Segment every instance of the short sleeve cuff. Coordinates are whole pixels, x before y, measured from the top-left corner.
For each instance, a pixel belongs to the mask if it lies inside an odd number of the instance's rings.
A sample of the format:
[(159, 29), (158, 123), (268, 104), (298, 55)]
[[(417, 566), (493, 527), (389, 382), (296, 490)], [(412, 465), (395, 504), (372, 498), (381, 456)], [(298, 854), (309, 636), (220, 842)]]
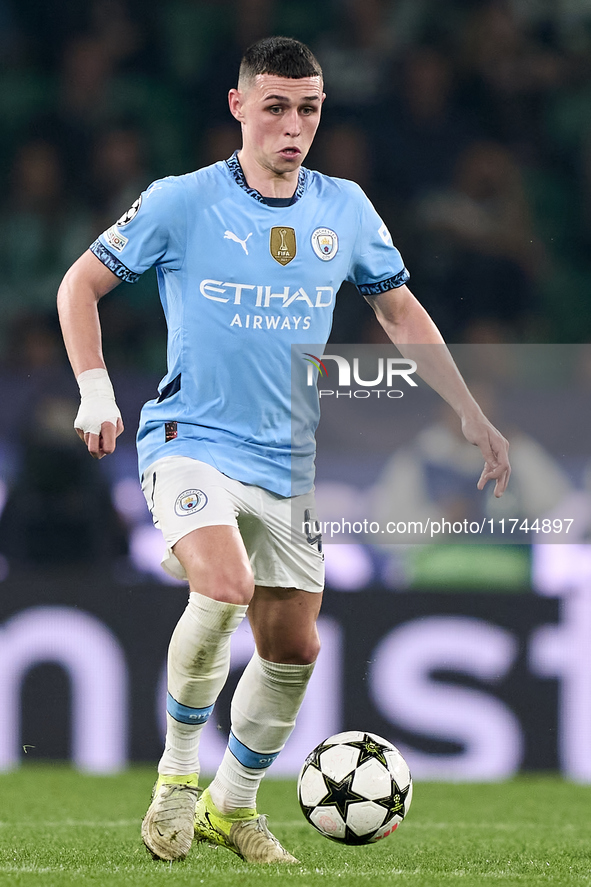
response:
[(392, 289), (397, 288), (407, 283), (410, 278), (410, 274), (406, 268), (403, 268), (398, 274), (385, 280), (371, 284), (362, 284), (357, 286), (359, 292), (365, 296), (378, 295)]
[(90, 247), (90, 251), (113, 273), (122, 280), (129, 283), (134, 283), (140, 278), (140, 274), (132, 271), (128, 268), (101, 243), (98, 238)]

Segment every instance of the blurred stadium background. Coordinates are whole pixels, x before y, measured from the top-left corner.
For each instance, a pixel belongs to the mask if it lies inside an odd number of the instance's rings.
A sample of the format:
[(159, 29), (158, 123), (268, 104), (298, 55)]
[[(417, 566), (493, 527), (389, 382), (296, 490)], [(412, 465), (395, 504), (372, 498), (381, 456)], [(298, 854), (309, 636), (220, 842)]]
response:
[[(226, 108), (244, 46), (269, 33), (284, 33), (309, 42), (324, 68), (327, 94), (323, 123), (307, 166), (360, 182), (383, 216), (412, 273), (411, 286), (450, 341), (474, 348), (563, 344), (576, 359), (549, 401), (543, 392), (557, 380), (537, 374), (533, 412), (560, 431), (566, 411), (584, 417), (591, 375), (590, 353), (583, 347), (591, 335), (591, 2), (587, 0), (291, 0), (165, 0), (153, 6), (132, 0), (63, 1), (0, 0), (0, 268), (0, 770), (15, 767), (22, 759), (69, 759), (90, 772), (115, 772), (130, 760), (156, 760), (162, 739), (162, 675), (168, 636), (186, 600), (184, 587), (170, 584), (159, 567), (161, 540), (153, 529), (137, 481), (133, 440), (139, 406), (153, 395), (164, 368), (164, 325), (152, 272), (133, 286), (123, 284), (101, 304), (105, 353), (127, 428), (114, 456), (97, 464), (89, 459), (72, 431), (78, 392), (65, 358), (56, 320), (55, 293), (65, 269), (153, 180), (228, 157), (239, 144), (239, 133)], [(591, 556), (584, 533), (573, 546), (487, 546), (486, 553), (442, 546), (439, 560), (423, 548), (376, 550), (366, 545), (327, 546), (328, 587), (322, 627), (324, 655), (296, 732), (275, 771), (292, 775), (315, 742), (342, 728), (372, 729), (400, 745), (418, 778), (503, 779), (520, 770), (558, 770), (582, 782), (591, 782)], [(519, 422), (529, 438), (512, 504), (520, 513), (543, 517), (564, 502), (588, 517), (589, 453), (583, 426), (545, 437), (531, 414), (532, 386), (525, 386), (498, 409), (498, 423)], [(436, 404), (430, 404), (431, 435), (414, 426), (395, 448), (350, 464), (321, 443), (322, 494), (329, 510), (405, 475), (424, 470), (427, 487), (442, 509), (455, 507), (467, 488), (463, 463), (433, 464), (433, 433), (444, 434)], [(381, 333), (363, 299), (345, 285), (340, 295), (331, 342), (382, 344)], [(213, 769), (224, 743), (226, 691), (204, 742), (204, 766)], [(234, 667), (245, 663), (253, 642), (246, 631), (235, 639)]]

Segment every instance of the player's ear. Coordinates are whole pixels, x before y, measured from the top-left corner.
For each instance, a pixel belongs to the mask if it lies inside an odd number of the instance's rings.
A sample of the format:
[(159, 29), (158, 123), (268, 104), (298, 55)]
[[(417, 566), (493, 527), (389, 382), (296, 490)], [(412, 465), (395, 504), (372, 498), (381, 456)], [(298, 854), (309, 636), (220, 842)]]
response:
[(234, 88), (229, 91), (228, 98), (230, 111), (233, 117), (242, 123), (243, 117), (242, 108), (243, 94), (237, 89)]

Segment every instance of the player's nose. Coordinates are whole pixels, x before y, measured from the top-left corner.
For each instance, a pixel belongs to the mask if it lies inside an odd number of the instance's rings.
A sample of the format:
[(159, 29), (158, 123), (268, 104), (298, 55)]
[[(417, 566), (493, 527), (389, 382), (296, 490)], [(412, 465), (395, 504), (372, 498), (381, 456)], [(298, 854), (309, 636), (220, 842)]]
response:
[(286, 115), (284, 119), (285, 125), (285, 134), (291, 136), (297, 136), (300, 132), (300, 120), (297, 109), (294, 108), (290, 113)]

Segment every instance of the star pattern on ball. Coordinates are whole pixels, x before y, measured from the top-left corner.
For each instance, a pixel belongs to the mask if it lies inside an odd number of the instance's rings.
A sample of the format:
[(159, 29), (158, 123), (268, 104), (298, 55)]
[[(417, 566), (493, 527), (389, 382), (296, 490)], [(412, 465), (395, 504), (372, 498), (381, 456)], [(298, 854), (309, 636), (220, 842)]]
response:
[(403, 819), (406, 812), (406, 800), (411, 787), (410, 783), (405, 789), (401, 789), (392, 778), (392, 790), (390, 795), (384, 798), (378, 799), (374, 802), (388, 809), (387, 820), (397, 814)]
[(347, 810), (350, 804), (356, 802), (365, 800), (364, 796), (353, 791), (352, 786), (355, 771), (352, 771), (340, 782), (335, 781), (324, 773), (324, 779), (327, 789), (326, 795), (319, 801), (318, 806), (334, 806), (338, 811), (345, 822), (347, 818)]
[(368, 734), (366, 732), (361, 740), (351, 741), (347, 741), (346, 745), (359, 749), (360, 755), (356, 766), (358, 767), (367, 760), (373, 758), (377, 759), (386, 769), (389, 769), (387, 760), (385, 756), (385, 747)]

